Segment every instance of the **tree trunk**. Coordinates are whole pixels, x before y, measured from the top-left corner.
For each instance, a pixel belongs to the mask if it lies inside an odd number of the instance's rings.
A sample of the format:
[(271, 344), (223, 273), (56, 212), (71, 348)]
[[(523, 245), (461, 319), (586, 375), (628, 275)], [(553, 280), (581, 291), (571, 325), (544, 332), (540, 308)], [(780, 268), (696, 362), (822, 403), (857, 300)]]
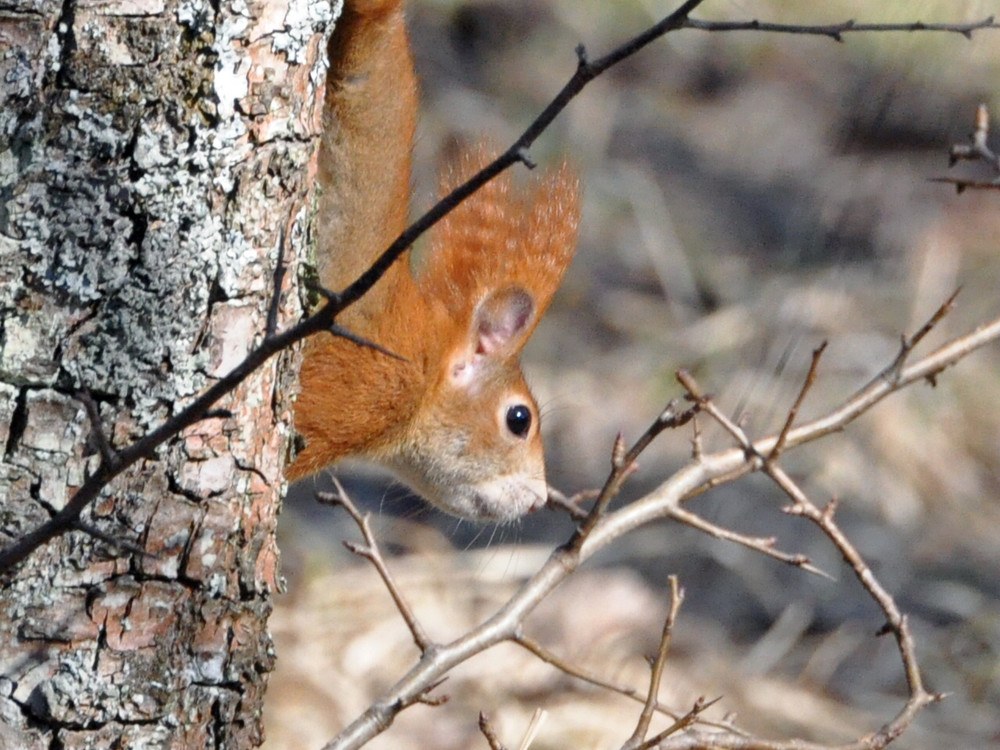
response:
[[(92, 427), (79, 394), (87, 391), (98, 405), (105, 435), (114, 449), (137, 440), (237, 363), (264, 332), (279, 253), (286, 264), (279, 326), (299, 316), (297, 265), (307, 243), (316, 138), (320, 124), (323, 53), (333, 11), (328, 0), (286, 0), (214, 4), (200, 0), (13, 0), (0, 17), (0, 547), (34, 529), (64, 505), (99, 461), (100, 434)], [(266, 624), (278, 578), (274, 530), (290, 428), (290, 400), (297, 372), (296, 355), (285, 353), (257, 372), (220, 406), (232, 412), (199, 423), (115, 480), (82, 519), (100, 534), (72, 531), (43, 546), (0, 580), (0, 748), (251, 747), (262, 742), (261, 705), (273, 654)], [(101, 533), (122, 541), (125, 546), (99, 540)]]

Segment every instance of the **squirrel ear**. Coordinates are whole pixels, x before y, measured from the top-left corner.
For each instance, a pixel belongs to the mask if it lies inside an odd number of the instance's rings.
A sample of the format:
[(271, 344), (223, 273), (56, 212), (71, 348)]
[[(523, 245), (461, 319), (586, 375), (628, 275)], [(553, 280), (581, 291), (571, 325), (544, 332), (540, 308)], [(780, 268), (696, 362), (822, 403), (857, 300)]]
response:
[(469, 322), (469, 333), (465, 343), (450, 361), (450, 375), (454, 385), (477, 389), (484, 381), (487, 372), (495, 372), (497, 367), (517, 356), (532, 332), (537, 319), (537, 306), (531, 295), (520, 286), (508, 286), (488, 294), (476, 307)]
[(476, 354), (497, 356), (503, 358), (516, 354), (527, 340), (527, 333), (533, 328), (536, 306), (530, 294), (520, 287), (510, 287), (492, 293), (480, 303), (474, 314), (473, 327), (474, 350)]

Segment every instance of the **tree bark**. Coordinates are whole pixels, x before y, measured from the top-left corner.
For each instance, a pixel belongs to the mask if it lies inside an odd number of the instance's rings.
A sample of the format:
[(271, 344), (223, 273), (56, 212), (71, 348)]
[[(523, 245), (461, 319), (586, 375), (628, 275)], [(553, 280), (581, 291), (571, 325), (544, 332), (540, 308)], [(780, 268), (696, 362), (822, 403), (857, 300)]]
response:
[[(233, 1), (219, 5), (199, 0), (15, 0), (0, 13), (0, 544), (10, 544), (63, 506), (99, 461), (100, 434), (90, 423), (80, 393), (87, 392), (97, 404), (110, 447), (126, 446), (168, 417), (236, 363), (264, 333), (279, 255), (288, 269), (281, 287), (280, 326), (301, 314), (296, 271), (308, 241), (315, 145), (321, 121), (325, 43), (337, 3), (324, 0)], [(273, 360), (220, 405), (232, 414), (202, 421), (118, 478), (84, 515), (83, 522), (148, 554), (76, 530), (58, 537), (0, 580), (0, 748), (251, 747), (262, 742), (261, 704), (274, 653), (265, 625), (279, 580), (274, 530), (280, 501), (298, 359), (291, 352)]]

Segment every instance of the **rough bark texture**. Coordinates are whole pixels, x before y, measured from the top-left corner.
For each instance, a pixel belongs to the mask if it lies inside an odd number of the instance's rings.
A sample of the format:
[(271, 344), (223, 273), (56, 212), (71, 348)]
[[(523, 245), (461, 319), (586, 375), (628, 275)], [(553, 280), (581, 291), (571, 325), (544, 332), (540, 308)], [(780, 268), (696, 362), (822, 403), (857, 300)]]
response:
[[(114, 447), (131, 443), (232, 367), (263, 333), (279, 251), (290, 266), (283, 285), (282, 322), (299, 315), (296, 266), (307, 240), (315, 139), (320, 124), (323, 51), (336, 3), (314, 0), (209, 3), (202, 0), (15, 0), (0, 12), (0, 541), (4, 546), (61, 508), (97, 462), (95, 434), (76, 395), (85, 388), (99, 403), (105, 433)], [(273, 656), (266, 623), (278, 581), (275, 533), (295, 376), (294, 357), (288, 354), (256, 373), (224, 404), (234, 416), (203, 421), (115, 482), (83, 519), (104, 532), (145, 548), (152, 556), (134, 555), (77, 531), (56, 539), (0, 581), (0, 748), (251, 747), (261, 742), (260, 707)]]

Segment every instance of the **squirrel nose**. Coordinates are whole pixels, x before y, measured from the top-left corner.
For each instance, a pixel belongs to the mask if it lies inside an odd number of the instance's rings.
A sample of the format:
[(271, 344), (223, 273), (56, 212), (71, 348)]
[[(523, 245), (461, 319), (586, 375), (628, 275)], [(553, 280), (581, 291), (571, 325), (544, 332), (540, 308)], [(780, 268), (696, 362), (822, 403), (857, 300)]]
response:
[[(520, 475), (506, 475), (478, 484), (467, 500), (469, 505), (466, 515), (471, 518), (504, 522), (513, 520), (528, 513), (534, 512), (543, 506), (547, 499), (547, 483), (542, 479)], [(456, 510), (458, 505), (451, 504)]]

